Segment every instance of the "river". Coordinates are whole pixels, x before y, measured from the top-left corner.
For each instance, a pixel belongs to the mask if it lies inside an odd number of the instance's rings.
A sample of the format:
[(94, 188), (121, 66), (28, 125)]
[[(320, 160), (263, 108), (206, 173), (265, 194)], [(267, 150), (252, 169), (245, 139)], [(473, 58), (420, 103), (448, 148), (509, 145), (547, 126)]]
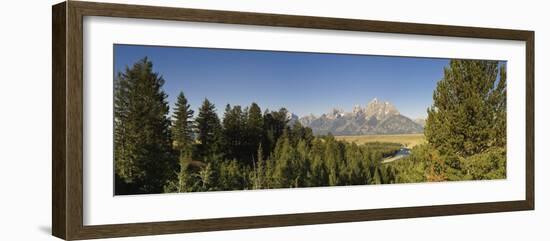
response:
[(411, 153), (410, 149), (405, 147), (401, 147), (399, 151), (397, 151), (394, 155), (383, 160), (382, 161), (381, 163), (390, 163), (398, 160), (405, 157), (409, 156)]

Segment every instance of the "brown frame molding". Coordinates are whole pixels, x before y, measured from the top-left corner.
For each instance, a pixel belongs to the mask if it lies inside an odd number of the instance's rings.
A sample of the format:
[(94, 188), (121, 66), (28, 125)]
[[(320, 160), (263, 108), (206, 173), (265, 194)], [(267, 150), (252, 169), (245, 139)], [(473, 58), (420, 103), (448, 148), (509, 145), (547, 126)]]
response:
[[(534, 210), (534, 32), (530, 31), (393, 22), (332, 18), (222, 11), (116, 4), (70, 1), (52, 6), (52, 143), (52, 235), (69, 240), (180, 233), (253, 228), (333, 223), (453, 215), (528, 210)], [(83, 94), (83, 16), (99, 16), (186, 21), (322, 29), (442, 36), (491, 39), (514, 40), (526, 42), (526, 185), (526, 200), (465, 204), (341, 211), (210, 219), (127, 224), (84, 226), (83, 221)]]

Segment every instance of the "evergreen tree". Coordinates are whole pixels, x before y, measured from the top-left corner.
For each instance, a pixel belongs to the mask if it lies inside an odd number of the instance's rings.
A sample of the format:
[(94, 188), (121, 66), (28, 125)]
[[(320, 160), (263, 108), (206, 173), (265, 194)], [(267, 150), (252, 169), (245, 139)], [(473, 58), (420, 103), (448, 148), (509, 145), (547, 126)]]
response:
[(326, 143), (325, 154), (324, 152), (325, 157), (325, 161), (328, 173), (329, 183), (330, 186), (335, 186), (340, 184), (340, 167), (343, 159), (340, 151), (339, 144), (330, 133), (325, 139)]
[(281, 188), (286, 188), (293, 187), (294, 183), (294, 175), (292, 163), (294, 156), (294, 148), (291, 146), (290, 139), (286, 130), (278, 140), (274, 152), (273, 158), (275, 162), (275, 169), (273, 175), (276, 187)]
[(374, 171), (372, 183), (369, 184), (383, 184), (383, 181), (381, 176), (379, 167), (375, 167), (373, 171)]
[(361, 184), (366, 184), (367, 177), (365, 176), (365, 172), (362, 159), (363, 159), (362, 153), (356, 143), (346, 145), (345, 151), (347, 164), (345, 174), (348, 184), (356, 185)]
[(236, 160), (232, 160), (230, 161), (218, 162), (219, 167), (219, 171), (218, 178), (216, 188), (218, 190), (242, 190), (248, 188), (248, 184), (246, 179), (248, 171), (245, 167), (240, 166)]
[(263, 118), (262, 113), (260, 107), (256, 103), (252, 103), (247, 113), (245, 138), (246, 142), (246, 147), (244, 153), (243, 160), (247, 162), (246, 164), (252, 164), (251, 160), (252, 161), (261, 142), (263, 137)]
[(307, 185), (307, 181), (306, 181), (310, 167), (309, 152), (309, 148), (307, 144), (305, 139), (300, 139), (296, 146), (296, 154), (293, 163), (295, 180), (294, 187), (302, 187)]
[(285, 130), (287, 125), (289, 121), (288, 116), (288, 111), (284, 108), (282, 108), (278, 111), (270, 111), (266, 110), (263, 117), (263, 141), (262, 145), (264, 148), (264, 154), (268, 154), (273, 152), (278, 139), (279, 139)]
[(426, 139), (445, 155), (451, 154), (465, 157), (482, 152), (493, 146), (505, 146), (506, 127), (506, 74), (504, 65), (499, 69), (499, 61), (473, 60), (451, 60), (449, 66), (444, 69), (444, 78), (438, 82), (433, 95), (434, 104), (428, 110), (428, 116), (425, 129)]
[(172, 133), (174, 140), (174, 145), (176, 149), (180, 152), (180, 156), (186, 156), (190, 155), (192, 145), (193, 141), (193, 124), (192, 120), (194, 111), (190, 107), (187, 100), (182, 92), (180, 92), (175, 105), (175, 109), (173, 115), (173, 120)]
[(190, 107), (186, 98), (181, 91), (177, 99), (172, 119), (173, 119), (172, 132), (174, 143), (173, 142), (175, 148), (179, 153), (179, 167), (180, 169), (177, 175), (178, 179), (177, 184), (175, 185), (171, 183), (167, 186), (172, 186), (172, 188), (165, 188), (165, 192), (173, 189), (178, 192), (186, 192), (190, 187), (190, 180), (188, 166), (192, 158), (193, 140), (193, 124), (192, 120), (194, 111)]
[(115, 163), (116, 181), (125, 183), (116, 183), (115, 186), (124, 186), (126, 190), (115, 190), (116, 194), (159, 193), (163, 191), (164, 186), (173, 176), (177, 163), (173, 157), (170, 132), (170, 121), (167, 116), (169, 111), (166, 94), (162, 89), (165, 80), (153, 71), (153, 64), (146, 57), (133, 64), (132, 68), (127, 67), (124, 73), (119, 72), (115, 82), (114, 119)]
[(313, 139), (312, 145), (311, 152), (310, 156), (312, 161), (309, 173), (308, 182), (308, 186), (325, 186), (329, 185), (328, 176), (328, 172), (325, 163), (324, 159), (325, 157), (324, 153), (325, 147), (324, 142), (319, 138)]
[(263, 149), (261, 145), (261, 143), (257, 151), (257, 158), (255, 162), (254, 161), (253, 172), (253, 176), (251, 177), (252, 181), (252, 189), (261, 189), (266, 187), (266, 171), (265, 173), (266, 166), (265, 162), (263, 158)]
[(307, 146), (311, 145), (311, 143), (314, 138), (313, 132), (311, 128), (307, 127), (304, 127), (299, 121), (295, 121), (292, 125), (291, 131), (292, 141), (293, 144), (297, 144), (300, 140), (304, 140)]
[(177, 180), (170, 180), (164, 188), (164, 192), (166, 193), (181, 192), (186, 192), (193, 191), (193, 183), (191, 173), (189, 169), (189, 161), (190, 160), (185, 157), (180, 157), (180, 169), (178, 173), (177, 174)]
[(214, 173), (213, 166), (212, 168), (212, 163), (209, 163), (205, 166), (200, 168), (200, 170), (195, 174), (197, 182), (193, 185), (195, 186), (197, 191), (211, 191), (216, 190), (215, 184), (213, 179)]
[(201, 107), (200, 107), (198, 116), (195, 121), (197, 130), (197, 137), (199, 142), (198, 149), (200, 157), (204, 160), (211, 161), (218, 157), (220, 151), (221, 137), (222, 129), (220, 121), (216, 113), (215, 105), (211, 103), (208, 99), (205, 99)]
[(240, 160), (242, 156), (242, 151), (244, 139), (243, 134), (245, 126), (244, 114), (241, 107), (237, 105), (232, 107), (228, 104), (225, 109), (223, 121), (223, 142), (225, 153), (225, 159), (236, 159)]

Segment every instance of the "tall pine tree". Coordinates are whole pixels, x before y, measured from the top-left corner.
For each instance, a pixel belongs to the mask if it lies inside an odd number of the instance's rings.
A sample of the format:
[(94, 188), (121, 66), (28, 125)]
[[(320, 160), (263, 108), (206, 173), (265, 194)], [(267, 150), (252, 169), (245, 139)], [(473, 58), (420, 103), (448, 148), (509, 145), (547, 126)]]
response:
[(444, 154), (451, 154), (465, 157), (480, 153), (493, 146), (504, 146), (506, 141), (506, 73), (505, 66), (497, 61), (475, 60), (451, 60), (449, 66), (444, 69), (444, 78), (438, 82), (433, 95), (433, 105), (428, 110), (428, 118), (426, 123), (425, 132), (428, 141)]
[(116, 184), (115, 193), (120, 194), (159, 193), (163, 191), (163, 187), (169, 179), (173, 178), (174, 174), (173, 170), (177, 165), (174, 160), (171, 147), (170, 122), (167, 116), (169, 108), (166, 100), (167, 96), (162, 89), (165, 80), (153, 71), (153, 64), (146, 57), (133, 64), (132, 68), (127, 67), (124, 73), (119, 72), (115, 82), (114, 120), (115, 156)]
[(232, 107), (228, 104), (225, 109), (223, 121), (223, 141), (225, 154), (225, 158), (229, 160), (234, 159), (240, 159), (241, 156), (243, 143), (244, 139), (243, 134), (245, 122), (243, 112), (241, 106), (237, 105)]
[(178, 96), (173, 115), (173, 120), (172, 133), (174, 141), (174, 146), (179, 152), (180, 156), (186, 156), (190, 155), (192, 145), (193, 141), (193, 122), (192, 120), (194, 112), (190, 107), (186, 98), (182, 91)]
[(188, 190), (190, 186), (189, 182), (190, 182), (189, 164), (192, 158), (193, 142), (193, 122), (192, 120), (194, 111), (191, 108), (183, 92), (180, 92), (177, 99), (174, 112), (172, 118), (173, 120), (172, 131), (174, 146), (177, 152), (179, 152), (179, 172), (177, 176), (177, 185), (170, 185), (177, 187), (174, 189), (178, 192), (184, 192)]
[(254, 158), (262, 140), (263, 136), (263, 118), (262, 113), (260, 107), (256, 103), (252, 103), (248, 110), (246, 122), (246, 135), (245, 133), (246, 141), (246, 149), (243, 158), (246, 162), (246, 164), (251, 165)]
[(221, 141), (222, 127), (219, 119), (216, 113), (215, 105), (205, 98), (202, 105), (199, 110), (199, 113), (195, 121), (197, 130), (197, 138), (200, 143), (198, 147), (199, 155), (202, 160), (211, 161), (216, 158), (219, 158)]
[(278, 139), (280, 138), (286, 128), (289, 121), (288, 112), (285, 108), (282, 108), (278, 111), (270, 111), (266, 110), (263, 116), (263, 133), (262, 147), (264, 148), (263, 152), (266, 158), (269, 153), (273, 152)]

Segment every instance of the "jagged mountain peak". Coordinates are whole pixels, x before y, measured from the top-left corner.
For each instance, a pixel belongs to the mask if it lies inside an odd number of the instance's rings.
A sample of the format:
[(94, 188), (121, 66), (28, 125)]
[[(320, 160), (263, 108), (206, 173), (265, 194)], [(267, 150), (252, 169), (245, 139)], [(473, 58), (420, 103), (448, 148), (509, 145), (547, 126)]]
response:
[(390, 116), (397, 115), (401, 114), (400, 113), (394, 105), (387, 101), (380, 101), (376, 98), (373, 99), (373, 100), (368, 103), (366, 108), (365, 111), (367, 118), (374, 116), (379, 120), (382, 120)]
[(330, 132), (335, 135), (353, 135), (376, 134), (391, 134), (420, 133), (424, 130), (422, 126), (408, 118), (400, 114), (396, 107), (388, 101), (381, 101), (377, 98), (373, 98), (364, 108), (360, 105), (354, 105), (350, 113), (338, 108), (333, 108), (329, 113), (323, 114), (318, 118), (312, 115), (302, 117), (298, 119), (303, 125), (311, 128), (315, 134), (326, 134)]
[(356, 104), (357, 105), (354, 105), (352, 112), (352, 114), (357, 115), (365, 111), (363, 109), (360, 105)]
[(331, 113), (326, 114), (326, 117), (330, 119), (334, 119), (342, 117), (344, 114), (345, 113), (343, 109), (339, 108), (334, 108), (329, 112)]

